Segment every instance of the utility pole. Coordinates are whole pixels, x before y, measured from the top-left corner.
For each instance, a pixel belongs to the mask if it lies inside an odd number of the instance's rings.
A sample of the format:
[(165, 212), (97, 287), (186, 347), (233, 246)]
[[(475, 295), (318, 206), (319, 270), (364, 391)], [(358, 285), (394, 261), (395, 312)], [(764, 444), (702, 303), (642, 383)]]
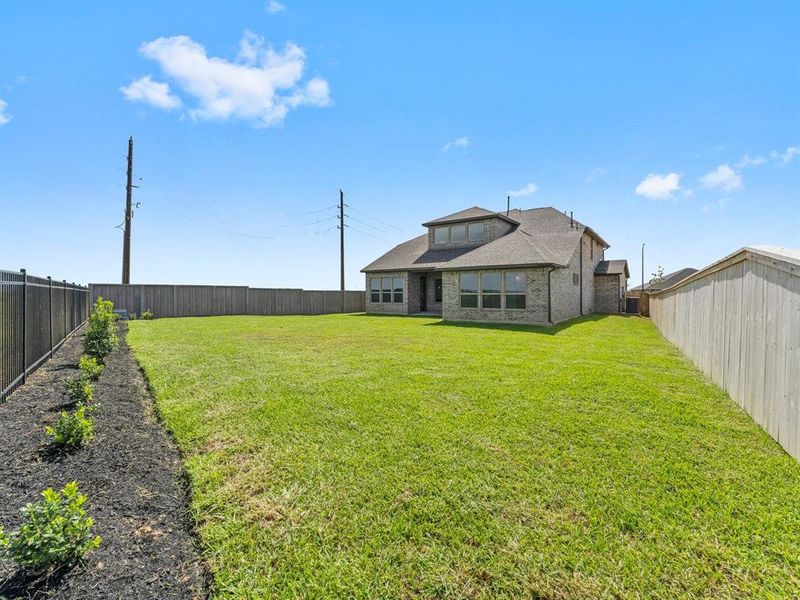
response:
[(645, 280), (644, 282), (645, 274), (644, 276), (645, 270), (645, 245), (643, 242), (641, 253), (641, 289), (643, 293), (645, 290)]
[(340, 188), (339, 193), (340, 197), (339, 212), (340, 246), (340, 288), (343, 293), (345, 290), (345, 269), (344, 246), (344, 240), (345, 236), (344, 232), (345, 228), (344, 217), (344, 193)]
[(127, 169), (126, 202), (124, 228), (123, 256), (122, 273), (122, 284), (130, 284), (130, 256), (131, 234), (132, 204), (132, 188), (134, 187), (132, 183), (133, 167), (133, 139), (131, 135), (128, 142)]

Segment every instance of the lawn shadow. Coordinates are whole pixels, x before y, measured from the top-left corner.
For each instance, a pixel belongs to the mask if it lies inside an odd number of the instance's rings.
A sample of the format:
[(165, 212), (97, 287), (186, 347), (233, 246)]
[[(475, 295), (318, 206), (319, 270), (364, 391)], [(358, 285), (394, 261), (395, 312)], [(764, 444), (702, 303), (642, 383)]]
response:
[[(586, 322), (600, 321), (611, 316), (635, 317), (639, 316), (625, 314), (613, 315), (598, 313), (594, 313), (572, 319), (553, 325), (537, 325), (520, 323), (500, 322), (454, 321), (445, 321), (440, 318), (434, 322), (425, 324), (425, 326), (491, 329), (535, 333), (546, 335), (555, 335), (573, 326)], [(429, 319), (437, 317), (430, 315), (408, 315), (355, 313), (348, 316), (357, 317), (376, 317), (414, 319)]]

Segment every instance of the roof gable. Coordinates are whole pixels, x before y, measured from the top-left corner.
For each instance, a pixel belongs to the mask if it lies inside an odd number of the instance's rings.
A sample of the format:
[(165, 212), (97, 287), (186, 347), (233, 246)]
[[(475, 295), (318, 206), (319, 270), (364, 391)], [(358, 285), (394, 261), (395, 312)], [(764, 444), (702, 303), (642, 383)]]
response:
[(488, 218), (498, 218), (514, 224), (518, 224), (518, 222), (501, 213), (495, 212), (476, 206), (435, 219), (422, 224), (425, 228), (436, 225), (441, 225), (451, 223), (478, 220)]
[(426, 225), (490, 218), (502, 218), (517, 225), (511, 232), (479, 246), (443, 249), (429, 249), (427, 235), (423, 235), (397, 246), (361, 270), (365, 272), (415, 270), (460, 270), (484, 268), (536, 266), (566, 267), (585, 233), (598, 240), (605, 247), (609, 246), (589, 228), (552, 207), (523, 210), (517, 209), (510, 211), (508, 216), (494, 213), (478, 206), (426, 223)]

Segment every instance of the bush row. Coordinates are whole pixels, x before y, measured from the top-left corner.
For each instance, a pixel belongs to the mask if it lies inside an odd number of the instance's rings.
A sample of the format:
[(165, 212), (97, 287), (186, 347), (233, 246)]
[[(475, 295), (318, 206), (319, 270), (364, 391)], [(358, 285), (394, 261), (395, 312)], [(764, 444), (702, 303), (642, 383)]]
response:
[[(79, 493), (76, 482), (71, 482), (60, 491), (49, 488), (42, 492), (43, 500), (28, 504), (22, 509), (23, 521), (18, 529), (6, 534), (0, 526), (0, 556), (14, 560), (19, 566), (34, 572), (40, 572), (72, 564), (82, 559), (86, 553), (99, 546), (100, 538), (91, 534), (92, 520), (83, 508), (87, 496)], [(78, 376), (69, 378), (66, 383), (67, 394), (75, 404), (74, 410), (61, 412), (55, 424), (44, 429), (56, 448), (63, 449), (75, 449), (91, 439), (94, 431), (94, 405), (90, 404), (94, 397), (94, 382), (99, 379), (105, 367), (104, 359), (118, 344), (112, 302), (98, 298), (90, 316), (84, 342), (85, 355), (81, 356)]]

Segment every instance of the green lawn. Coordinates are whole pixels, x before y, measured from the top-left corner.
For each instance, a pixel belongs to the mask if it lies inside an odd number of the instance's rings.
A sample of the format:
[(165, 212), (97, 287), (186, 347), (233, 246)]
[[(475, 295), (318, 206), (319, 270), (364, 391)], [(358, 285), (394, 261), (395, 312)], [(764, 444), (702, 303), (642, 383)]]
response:
[(504, 597), (557, 598), (800, 597), (800, 466), (658, 334), (649, 320), (595, 316), (553, 328), (452, 325), (427, 318), (331, 315), (315, 317), (220, 317), (131, 321), (129, 339), (152, 385), (163, 418), (184, 451), (192, 488), (192, 505), (204, 551), (214, 575), (217, 598), (308, 597)]

